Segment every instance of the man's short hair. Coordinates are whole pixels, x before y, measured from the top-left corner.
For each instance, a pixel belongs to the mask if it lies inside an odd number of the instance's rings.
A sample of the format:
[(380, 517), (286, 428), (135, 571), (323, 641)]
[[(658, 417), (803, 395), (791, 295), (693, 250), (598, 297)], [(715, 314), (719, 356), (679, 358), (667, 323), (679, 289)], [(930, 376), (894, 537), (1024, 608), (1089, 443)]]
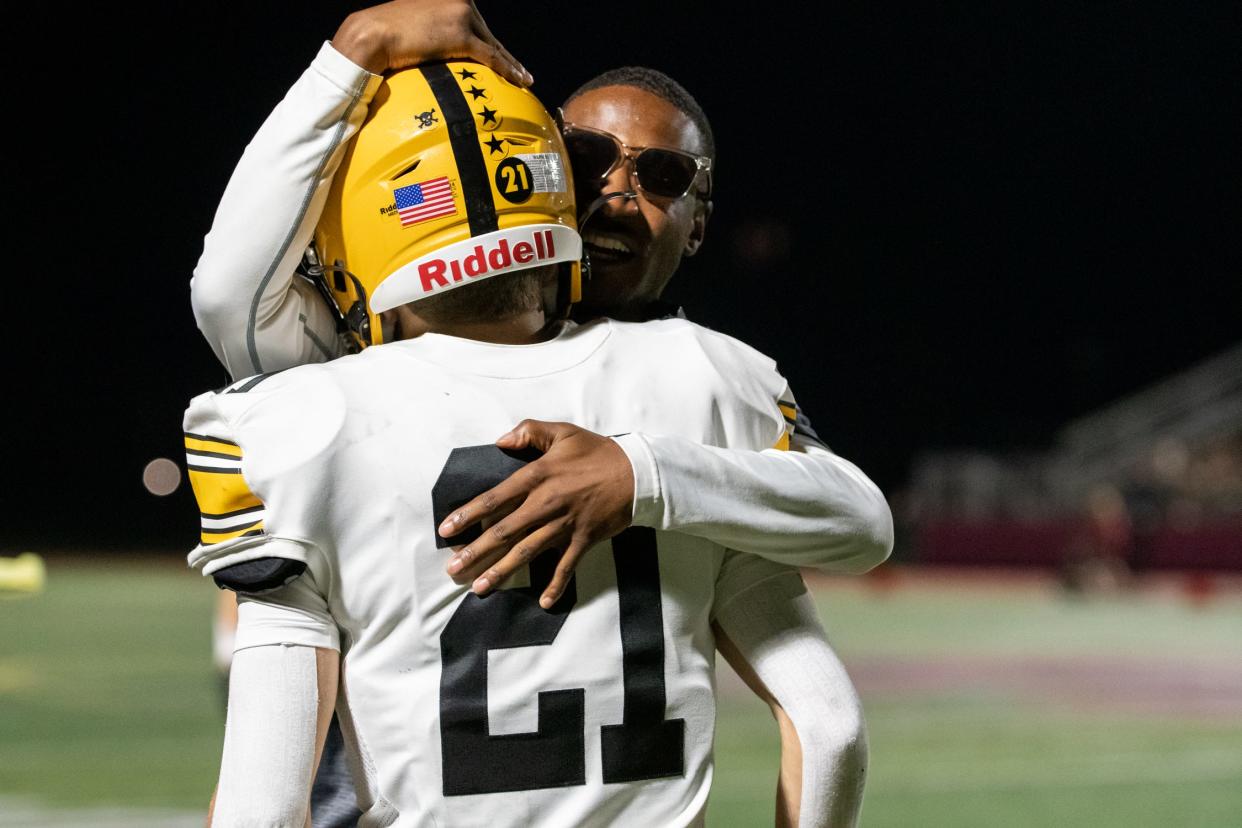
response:
[(414, 311), (427, 322), (438, 325), (480, 321), (493, 321), (506, 319), (543, 307), (543, 288), (549, 275), (555, 272), (556, 265), (546, 265), (503, 274), (424, 298), (412, 304)]
[(644, 90), (668, 102), (688, 117), (697, 127), (703, 142), (704, 154), (715, 160), (715, 146), (713, 133), (706, 114), (696, 100), (683, 86), (663, 72), (648, 67), (626, 66), (606, 71), (586, 82), (570, 95), (565, 104), (590, 91), (607, 86), (627, 86)]

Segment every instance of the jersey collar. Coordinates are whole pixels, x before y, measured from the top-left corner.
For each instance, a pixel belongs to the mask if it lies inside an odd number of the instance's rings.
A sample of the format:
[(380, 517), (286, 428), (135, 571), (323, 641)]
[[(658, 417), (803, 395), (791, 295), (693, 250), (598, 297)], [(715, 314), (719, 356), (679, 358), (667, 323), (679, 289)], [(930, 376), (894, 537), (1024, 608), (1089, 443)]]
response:
[(463, 373), (498, 378), (523, 378), (547, 375), (568, 369), (586, 360), (606, 342), (612, 331), (612, 320), (598, 319), (581, 325), (566, 320), (553, 338), (540, 343), (529, 345), (509, 345), (488, 343), (436, 333), (428, 333), (412, 339), (383, 345), (412, 357)]

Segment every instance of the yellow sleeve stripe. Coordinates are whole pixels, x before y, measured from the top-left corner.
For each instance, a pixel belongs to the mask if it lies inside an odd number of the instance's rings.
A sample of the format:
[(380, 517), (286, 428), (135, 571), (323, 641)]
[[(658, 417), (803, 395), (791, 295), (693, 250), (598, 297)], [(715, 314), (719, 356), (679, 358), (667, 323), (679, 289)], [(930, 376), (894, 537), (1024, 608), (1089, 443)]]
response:
[(777, 405), (785, 421), (785, 426), (782, 435), (773, 446), (773, 448), (784, 451), (790, 450), (790, 438), (796, 423), (797, 410), (795, 404), (777, 400)]
[(263, 503), (249, 488), (242, 474), (227, 471), (197, 470), (192, 467), (187, 472), (201, 512), (205, 516), (230, 516), (250, 510), (263, 507)]
[(229, 457), (242, 458), (241, 448), (235, 443), (218, 438), (202, 435), (185, 433), (185, 446), (188, 451), (209, 453), (209, 456), (217, 456), (221, 455)]

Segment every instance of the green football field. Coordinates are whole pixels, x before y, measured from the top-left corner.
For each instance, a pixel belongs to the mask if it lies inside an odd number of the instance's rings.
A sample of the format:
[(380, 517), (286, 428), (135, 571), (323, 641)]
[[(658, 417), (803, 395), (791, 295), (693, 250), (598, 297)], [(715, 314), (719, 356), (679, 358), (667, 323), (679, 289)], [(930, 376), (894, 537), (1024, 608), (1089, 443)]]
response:
[[(1189, 600), (1171, 580), (1130, 594), (1085, 600), (1063, 597), (1044, 580), (922, 576), (904, 570), (894, 579), (815, 582), (822, 616), (863, 697), (870, 731), (871, 765), (863, 816), (864, 826), (1236, 826), (1242, 824), (1242, 594), (1226, 590), (1204, 605)], [(0, 826), (196, 826), (213, 784), (222, 728), (221, 702), (209, 658), (209, 620), (215, 589), (173, 564), (127, 562), (106, 566), (50, 562), (47, 591), (34, 597), (0, 599)], [(777, 746), (771, 716), (732, 677), (722, 676), (717, 769), (709, 821), (714, 827), (771, 825)]]

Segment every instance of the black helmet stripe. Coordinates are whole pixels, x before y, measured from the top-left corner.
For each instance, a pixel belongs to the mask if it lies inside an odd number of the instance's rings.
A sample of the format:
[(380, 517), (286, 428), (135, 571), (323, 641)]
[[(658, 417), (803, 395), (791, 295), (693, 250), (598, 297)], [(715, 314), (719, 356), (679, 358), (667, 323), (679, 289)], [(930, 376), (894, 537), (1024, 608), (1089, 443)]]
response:
[(464, 199), (471, 237), (499, 230), (491, 186), (473, 113), (455, 77), (444, 63), (421, 66), (420, 70), (427, 81), (445, 119)]

